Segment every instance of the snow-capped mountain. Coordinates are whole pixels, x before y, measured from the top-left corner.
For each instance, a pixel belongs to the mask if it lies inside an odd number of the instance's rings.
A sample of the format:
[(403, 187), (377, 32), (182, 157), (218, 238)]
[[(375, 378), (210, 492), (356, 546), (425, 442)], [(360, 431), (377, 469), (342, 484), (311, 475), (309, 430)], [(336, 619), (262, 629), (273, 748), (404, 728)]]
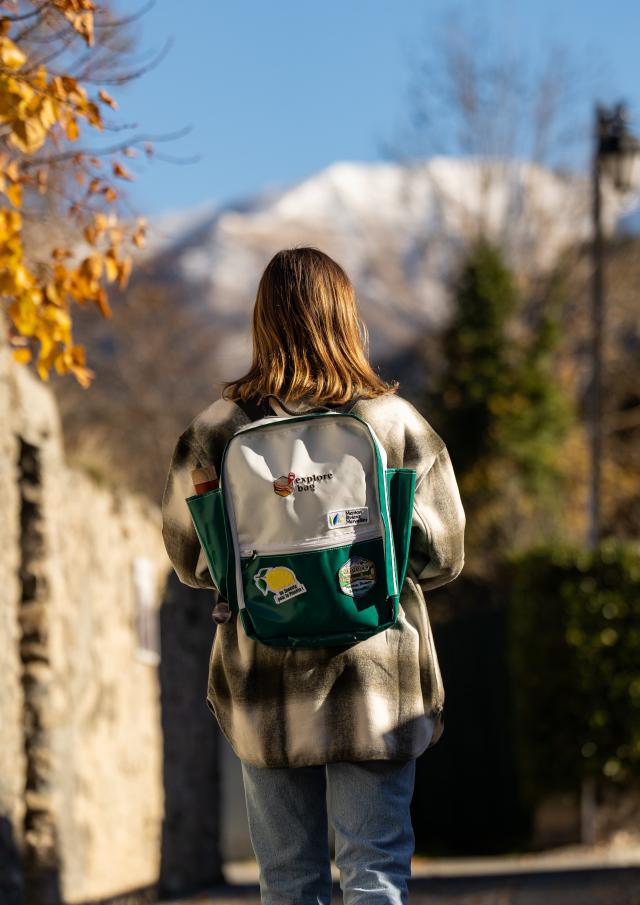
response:
[[(481, 230), (500, 241), (513, 265), (520, 271), (548, 267), (563, 247), (590, 235), (590, 193), (587, 179), (574, 175), (560, 175), (528, 162), (436, 158), (409, 166), (392, 163), (337, 163), (294, 185), (216, 208), (204, 205), (193, 211), (160, 218), (151, 232), (149, 248), (139, 266), (139, 280), (152, 276), (177, 288), (180, 302), (200, 305), (203, 318), (225, 336), (219, 367), (223, 378), (238, 372), (249, 356), (248, 324), (259, 277), (270, 257), (280, 248), (310, 244), (320, 248), (340, 262), (355, 284), (362, 311), (370, 331), (373, 358), (396, 357), (422, 333), (440, 329), (448, 314), (446, 285), (461, 249)], [(615, 221), (615, 204), (608, 198), (606, 223), (610, 229)]]

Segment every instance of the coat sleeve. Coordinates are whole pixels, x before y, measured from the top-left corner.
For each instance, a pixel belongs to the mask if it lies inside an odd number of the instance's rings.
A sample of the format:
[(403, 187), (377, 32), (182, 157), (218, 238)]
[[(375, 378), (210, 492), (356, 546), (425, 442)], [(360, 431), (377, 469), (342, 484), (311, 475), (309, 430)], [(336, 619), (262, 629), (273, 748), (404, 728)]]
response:
[(414, 575), (423, 591), (434, 589), (455, 579), (460, 573), (464, 565), (464, 534), (466, 519), (453, 468), (447, 448), (443, 445), (430, 463), (422, 472), (418, 472), (415, 492), (409, 560)]
[(209, 569), (192, 521), (186, 498), (195, 492), (191, 479), (191, 471), (202, 464), (202, 456), (185, 432), (179, 438), (173, 452), (162, 498), (162, 536), (168, 556), (179, 579), (182, 583), (195, 588), (215, 589)]

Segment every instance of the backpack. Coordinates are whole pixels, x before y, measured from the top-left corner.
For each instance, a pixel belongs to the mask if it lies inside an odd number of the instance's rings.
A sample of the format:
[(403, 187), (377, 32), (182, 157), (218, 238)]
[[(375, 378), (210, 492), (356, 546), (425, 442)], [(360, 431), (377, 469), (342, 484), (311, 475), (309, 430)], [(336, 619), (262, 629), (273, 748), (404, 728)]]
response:
[[(386, 452), (369, 423), (350, 411), (322, 407), (302, 414), (292, 413), (278, 400), (286, 415), (259, 415), (229, 438), (222, 455), (218, 488), (185, 498), (216, 588), (239, 618), (248, 637), (274, 647), (315, 647), (353, 644), (392, 627), (398, 619), (399, 597), (407, 566), (416, 476), (415, 469), (387, 468)], [(252, 416), (247, 404), (240, 406)]]

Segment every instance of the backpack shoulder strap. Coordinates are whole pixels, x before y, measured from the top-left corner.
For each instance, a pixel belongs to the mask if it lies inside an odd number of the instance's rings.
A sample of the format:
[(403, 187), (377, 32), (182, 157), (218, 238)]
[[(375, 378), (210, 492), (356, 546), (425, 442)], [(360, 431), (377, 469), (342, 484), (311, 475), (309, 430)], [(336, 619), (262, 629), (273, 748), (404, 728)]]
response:
[[(275, 399), (281, 408), (290, 415), (295, 415), (299, 413), (288, 408), (277, 396), (271, 394), (260, 399), (257, 397), (251, 397), (247, 400), (236, 399), (235, 402), (247, 416), (252, 421), (258, 420), (266, 416), (275, 414), (269, 402), (270, 399)], [(349, 412), (354, 404), (358, 401), (360, 397), (356, 396), (346, 403), (329, 405), (318, 405), (308, 411), (311, 412), (320, 412), (324, 411)]]
[(258, 420), (268, 415), (275, 414), (269, 404), (268, 399), (264, 398), (259, 400), (257, 397), (251, 397), (247, 400), (240, 399), (234, 400), (236, 405), (246, 414), (250, 421)]

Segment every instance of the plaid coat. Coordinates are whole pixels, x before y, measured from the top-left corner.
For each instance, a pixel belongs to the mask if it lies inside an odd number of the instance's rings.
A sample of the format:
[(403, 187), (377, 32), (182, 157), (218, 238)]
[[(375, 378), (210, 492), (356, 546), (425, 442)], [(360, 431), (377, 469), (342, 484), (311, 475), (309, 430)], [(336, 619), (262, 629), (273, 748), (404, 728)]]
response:
[[(455, 579), (463, 568), (465, 516), (448, 451), (440, 436), (409, 402), (394, 394), (356, 402), (352, 410), (370, 423), (387, 452), (389, 467), (416, 468), (417, 478), (408, 568), (400, 599), (400, 619), (394, 627), (347, 648), (293, 649), (267, 647), (248, 638), (236, 616), (217, 628), (211, 651), (206, 701), (238, 757), (257, 766), (280, 767), (375, 759), (405, 759), (416, 757), (437, 741), (443, 730), (444, 691), (424, 593)], [(179, 437), (173, 453), (162, 500), (163, 536), (166, 549), (180, 582), (196, 588), (214, 588), (185, 500), (195, 492), (189, 475), (194, 467), (214, 463), (219, 473), (224, 444), (249, 418), (235, 403), (220, 399), (201, 412)]]

